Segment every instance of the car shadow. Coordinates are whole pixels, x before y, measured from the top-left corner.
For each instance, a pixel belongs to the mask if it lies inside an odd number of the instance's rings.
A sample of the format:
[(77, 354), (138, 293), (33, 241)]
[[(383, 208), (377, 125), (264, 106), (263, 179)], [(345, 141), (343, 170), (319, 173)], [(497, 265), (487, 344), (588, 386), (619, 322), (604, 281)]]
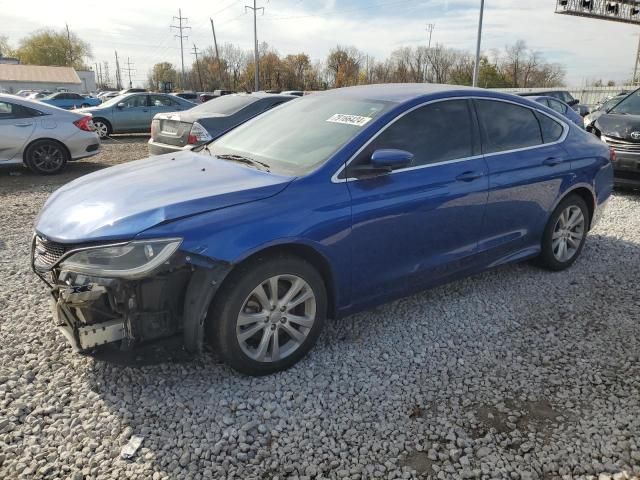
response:
[[(123, 430), (127, 427), (147, 438), (139, 455), (152, 464), (153, 470), (174, 477), (176, 467), (165, 448), (168, 436), (175, 436), (176, 422), (183, 424), (189, 442), (199, 445), (203, 455), (191, 459), (199, 470), (216, 465), (221, 443), (230, 452), (238, 448), (228, 431), (250, 424), (265, 424), (267, 429), (246, 431), (268, 451), (271, 440), (270, 433), (283, 417), (289, 421), (309, 421), (284, 398), (292, 384), (296, 386), (292, 398), (324, 398), (333, 394), (332, 401), (361, 415), (358, 405), (383, 403), (390, 398), (403, 398), (405, 385), (419, 385), (420, 398), (406, 398), (406, 429), (419, 417), (431, 422), (458, 422), (467, 415), (463, 427), (472, 438), (483, 425), (480, 413), (475, 424), (465, 412), (465, 401), (492, 409), (496, 390), (508, 400), (521, 398), (523, 394), (518, 378), (528, 363), (548, 373), (536, 376), (540, 394), (550, 405), (573, 396), (577, 387), (588, 400), (588, 377), (602, 368), (601, 359), (606, 357), (610, 365), (640, 361), (631, 339), (628, 346), (618, 342), (622, 338), (640, 338), (637, 322), (631, 322), (621, 310), (634, 308), (619, 287), (628, 271), (640, 271), (640, 244), (614, 238), (595, 228), (578, 262), (567, 271), (551, 273), (525, 263), (506, 266), (417, 294), (328, 324), (317, 345), (306, 358), (285, 372), (258, 378), (245, 377), (229, 369), (209, 352), (195, 358), (154, 345), (125, 355), (97, 356), (84, 376), (92, 389), (120, 421)], [(541, 362), (551, 340), (562, 345), (561, 369)], [(584, 293), (599, 295), (597, 316), (588, 310), (594, 306), (580, 302)], [(615, 408), (595, 412), (593, 417), (615, 425)], [(461, 387), (463, 379), (473, 375), (480, 388), (470, 393)], [(391, 323), (404, 324), (393, 333), (393, 345), (384, 340)], [(430, 419), (410, 412), (428, 412), (433, 405), (439, 405), (438, 415)], [(279, 403), (273, 414), (265, 414), (263, 398)], [(405, 371), (400, 378), (389, 380), (388, 363), (393, 362), (397, 371)], [(182, 455), (181, 442), (171, 444), (170, 455)], [(348, 372), (336, 359), (352, 356)], [(349, 389), (335, 387), (336, 376), (342, 376), (340, 385), (349, 384)], [(505, 288), (519, 295), (511, 299), (504, 298)], [(632, 202), (640, 202), (640, 196), (623, 195)], [(604, 407), (585, 403), (585, 411)], [(486, 344), (495, 344), (495, 352), (486, 352)], [(564, 425), (544, 426), (551, 432)], [(262, 399), (252, 404), (257, 391)], [(299, 418), (287, 416), (291, 408)], [(460, 341), (460, 334), (468, 337), (467, 343)], [(624, 375), (614, 380), (624, 384)], [(372, 427), (371, 435), (382, 435)], [(601, 357), (593, 351), (608, 352)], [(287, 474), (278, 470), (267, 474)], [(496, 303), (483, 300), (497, 298)], [(504, 378), (516, 379), (508, 384)], [(564, 416), (571, 420), (572, 411)]]
[(111, 165), (93, 161), (87, 161), (79, 160), (68, 162), (61, 173), (54, 175), (40, 175), (32, 172), (21, 164), (9, 165), (0, 165), (0, 194), (7, 193), (15, 193), (26, 190), (32, 191), (35, 188), (47, 187), (51, 186), (57, 188), (79, 177), (102, 169), (111, 166)]

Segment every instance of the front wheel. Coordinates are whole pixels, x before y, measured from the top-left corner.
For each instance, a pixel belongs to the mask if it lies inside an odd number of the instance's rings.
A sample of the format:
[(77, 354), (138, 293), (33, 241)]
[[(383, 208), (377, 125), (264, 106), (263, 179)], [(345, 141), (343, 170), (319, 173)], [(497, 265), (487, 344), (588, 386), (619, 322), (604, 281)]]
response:
[(564, 270), (572, 265), (580, 254), (584, 245), (589, 227), (589, 212), (585, 202), (579, 195), (570, 195), (559, 204), (552, 214), (545, 229), (542, 242), (542, 250), (539, 260), (542, 266), (548, 269), (556, 271)]
[(209, 335), (212, 343), (224, 362), (237, 371), (250, 375), (265, 375), (286, 369), (300, 360), (314, 345), (323, 327), (327, 312), (327, 293), (322, 277), (312, 265), (302, 259), (291, 256), (273, 256), (256, 260), (240, 266), (227, 280), (218, 293), (210, 311)]

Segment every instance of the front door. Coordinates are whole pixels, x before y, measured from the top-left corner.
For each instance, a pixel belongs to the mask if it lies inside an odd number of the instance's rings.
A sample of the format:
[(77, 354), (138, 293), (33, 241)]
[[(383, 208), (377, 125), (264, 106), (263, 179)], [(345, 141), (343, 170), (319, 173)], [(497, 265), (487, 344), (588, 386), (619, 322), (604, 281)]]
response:
[(36, 126), (35, 118), (30, 114), (30, 110), (19, 105), (5, 101), (0, 101), (0, 162), (20, 158), (19, 154), (22, 152), (23, 148), (31, 136)]
[(369, 161), (373, 152), (379, 149), (400, 149), (414, 153), (414, 162), (412, 166), (373, 178), (352, 178), (347, 183), (352, 199), (352, 252), (353, 264), (352, 285), (354, 304), (382, 301), (396, 293), (408, 291), (429, 285), (471, 267), (481, 229), (487, 196), (487, 167), (480, 153), (477, 125), (471, 111), (469, 100), (455, 99), (426, 104), (402, 116), (369, 143), (346, 169), (348, 178), (353, 167)]
[(132, 95), (126, 98), (116, 106), (114, 107), (113, 114), (114, 121), (113, 124), (114, 131), (119, 132), (135, 132), (146, 131), (150, 130), (151, 116), (148, 97), (146, 93)]

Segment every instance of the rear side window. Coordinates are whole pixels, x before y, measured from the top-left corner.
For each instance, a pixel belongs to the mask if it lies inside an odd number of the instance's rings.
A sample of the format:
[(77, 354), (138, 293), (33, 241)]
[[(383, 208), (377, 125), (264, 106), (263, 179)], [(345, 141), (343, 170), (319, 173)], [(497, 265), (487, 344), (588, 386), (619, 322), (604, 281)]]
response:
[(558, 122), (552, 119), (548, 116), (538, 112), (535, 113), (540, 124), (543, 140), (544, 144), (558, 141), (562, 136), (564, 129), (562, 125)]
[(469, 157), (473, 156), (473, 131), (471, 114), (466, 100), (452, 100), (433, 103), (417, 109), (403, 116), (385, 130), (375, 139), (369, 145), (361, 154), (356, 163), (368, 162), (373, 152), (378, 149), (397, 149), (409, 151), (414, 154), (414, 166), (430, 164)]
[(560, 113), (564, 114), (567, 112), (567, 108), (566, 104), (564, 104), (558, 101), (552, 100), (550, 99), (548, 102), (548, 106), (552, 109)]
[(11, 119), (28, 118), (42, 115), (42, 113), (36, 110), (16, 104), (5, 102), (0, 101), (0, 120), (5, 119)]
[(539, 123), (534, 113), (531, 109), (505, 102), (485, 100), (476, 101), (479, 119), (484, 131), (484, 153), (493, 153), (530, 147), (542, 144), (543, 140)]
[(197, 114), (209, 114), (232, 115), (248, 105), (257, 101), (261, 97), (248, 95), (228, 95), (213, 99), (205, 103), (191, 109), (191, 112)]

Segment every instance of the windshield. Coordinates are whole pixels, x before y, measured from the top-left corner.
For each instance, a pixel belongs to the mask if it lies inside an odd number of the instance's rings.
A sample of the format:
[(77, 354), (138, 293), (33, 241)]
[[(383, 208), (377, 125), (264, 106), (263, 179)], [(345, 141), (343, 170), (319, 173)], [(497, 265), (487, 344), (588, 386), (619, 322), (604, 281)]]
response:
[(612, 108), (608, 113), (617, 114), (640, 115), (640, 90), (636, 90), (635, 92), (629, 95)]
[(205, 113), (209, 114), (232, 115), (246, 106), (260, 99), (258, 98), (260, 97), (248, 95), (227, 95), (209, 100), (209, 101), (191, 109), (191, 112), (198, 114)]
[(264, 162), (273, 170), (295, 175), (306, 173), (325, 161), (348, 141), (356, 135), (372, 120), (391, 108), (394, 104), (382, 101), (309, 95), (289, 102), (246, 123), (212, 143), (209, 147), (211, 153), (227, 154), (232, 153)]

